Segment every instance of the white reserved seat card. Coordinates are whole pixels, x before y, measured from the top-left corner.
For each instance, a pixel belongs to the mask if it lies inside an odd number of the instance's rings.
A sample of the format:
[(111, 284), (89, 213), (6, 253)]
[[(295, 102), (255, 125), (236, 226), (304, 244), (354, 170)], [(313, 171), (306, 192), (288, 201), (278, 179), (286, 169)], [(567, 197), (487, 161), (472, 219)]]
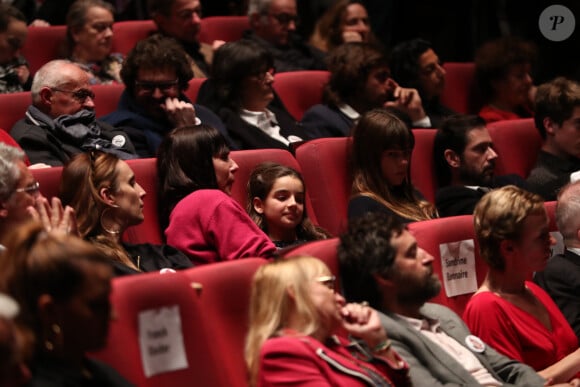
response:
[(140, 312), (138, 317), (139, 331), (139, 341), (144, 372), (147, 377), (166, 372), (188, 368), (188, 364), (184, 344), (179, 306), (177, 305), (157, 309), (147, 310)]
[(474, 293), (477, 289), (477, 283), (475, 259), (473, 239), (459, 241), (446, 243), (439, 246), (440, 250), (441, 263), (444, 286), (447, 297), (452, 297), (463, 294)]

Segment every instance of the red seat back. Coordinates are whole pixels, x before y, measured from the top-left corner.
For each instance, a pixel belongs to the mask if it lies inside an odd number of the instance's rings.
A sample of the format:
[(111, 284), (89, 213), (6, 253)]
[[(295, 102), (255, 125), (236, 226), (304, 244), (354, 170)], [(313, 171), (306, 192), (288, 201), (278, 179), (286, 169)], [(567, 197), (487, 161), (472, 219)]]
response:
[(458, 113), (469, 114), (476, 114), (479, 110), (481, 102), (476, 96), (475, 65), (473, 62), (462, 63), (456, 62), (447, 62), (442, 66), (446, 71), (445, 86), (441, 96), (441, 103)]
[(28, 35), (25, 43), (22, 49), (22, 55), (28, 60), (31, 74), (32, 75), (41, 67), (48, 62), (54, 59), (62, 58), (67, 55), (65, 51), (66, 43), (66, 26), (62, 25), (42, 27), (28, 27)]
[(300, 245), (295, 248), (288, 251), (284, 254), (285, 259), (301, 255), (306, 255), (315, 257), (321, 260), (325, 263), (336, 278), (340, 278), (339, 264), (337, 254), (337, 248), (339, 244), (339, 238), (332, 238), (330, 239), (315, 241)]
[(44, 197), (50, 200), (53, 197), (59, 197), (60, 189), (60, 185), (62, 174), (63, 167), (52, 167), (50, 168), (32, 169), (30, 170), (35, 179), (39, 182), (40, 186), (40, 191)]
[(326, 71), (294, 71), (290, 72), (279, 73), (275, 75), (273, 86), (275, 91), (278, 95), (288, 112), (297, 120), (301, 120), (305, 112), (314, 105), (322, 103), (322, 98), (324, 86), (329, 81), (330, 73)]
[(296, 157), (300, 165), (318, 222), (318, 224), (334, 235), (338, 235), (346, 228), (348, 204), (352, 183), (352, 179), (349, 172), (348, 159), (352, 139), (346, 137), (340, 138), (323, 138), (310, 141), (299, 146), (296, 150)]
[(17, 121), (24, 118), (27, 109), (32, 103), (31, 92), (17, 92), (19, 93), (0, 94), (0, 127), (7, 131), (9, 133), (14, 125)]
[(199, 41), (204, 43), (211, 44), (216, 40), (222, 40), (226, 42), (235, 41), (241, 39), (244, 31), (250, 29), (249, 19), (248, 16), (214, 16), (210, 17), (202, 18), (199, 36)]
[(127, 55), (137, 42), (147, 37), (158, 29), (152, 20), (133, 20), (131, 21), (126, 21), (116, 22), (113, 27), (114, 33), (112, 43), (112, 52), (118, 52)]
[(434, 164), (433, 147), (436, 130), (430, 129), (413, 129), (413, 133), (415, 138), (415, 146), (412, 153), (411, 162), (411, 180), (414, 185), (424, 196), (431, 203), (435, 203), (435, 194), (437, 187)]
[(495, 150), (499, 154), (496, 162), (495, 173), (498, 175), (511, 174), (517, 174), (522, 177), (526, 178), (535, 164), (538, 153), (542, 145), (542, 139), (537, 128), (536, 130), (533, 118), (513, 120), (500, 121), (487, 124), (488, 131), (493, 141)]
[[(417, 245), (422, 248), (434, 257), (433, 268), (435, 273), (439, 275), (443, 286), (440, 294), (430, 301), (447, 306), (461, 316), (466, 305), (472, 293), (463, 294), (452, 297), (447, 297), (444, 282), (444, 269), (448, 270), (452, 275), (456, 275), (460, 277), (465, 276), (464, 279), (472, 279), (474, 273), (466, 270), (464, 265), (459, 262), (442, 262), (440, 250), (441, 244), (472, 239), (474, 244), (476, 288), (482, 283), (485, 278), (487, 271), (487, 264), (479, 257), (479, 247), (475, 238), (475, 234), (472, 215), (463, 215), (465, 216), (450, 217), (411, 223), (408, 225), (410, 232), (414, 235), (417, 240)], [(457, 279), (449, 281), (457, 281)]]
[(206, 80), (206, 78), (192, 78), (189, 82), (189, 86), (187, 90), (185, 91), (185, 95), (194, 103), (196, 102), (199, 91), (201, 86)]
[(91, 87), (95, 95), (95, 114), (97, 118), (98, 118), (113, 112), (113, 111), (117, 110), (117, 106), (121, 95), (125, 89), (124, 84), (98, 84)]
[[(258, 150), (249, 150), (235, 151), (231, 152), (231, 157), (239, 165), (239, 169), (235, 177), (235, 181), (232, 188), (231, 196), (245, 209), (247, 205), (247, 194), (248, 196), (247, 186), (251, 173), (256, 166), (263, 162), (275, 162), (292, 168), (303, 174), (300, 166), (290, 152), (280, 149), (260, 149)], [(305, 203), (305, 208), (309, 217), (314, 224), (318, 224), (317, 217), (314, 210), (310, 196), (310, 186), (305, 179), (306, 188)]]

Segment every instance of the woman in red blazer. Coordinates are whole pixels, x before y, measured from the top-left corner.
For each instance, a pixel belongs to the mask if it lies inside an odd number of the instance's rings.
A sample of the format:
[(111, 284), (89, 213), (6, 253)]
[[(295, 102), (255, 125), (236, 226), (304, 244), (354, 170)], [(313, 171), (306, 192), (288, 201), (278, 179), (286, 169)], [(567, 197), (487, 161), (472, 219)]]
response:
[[(334, 290), (335, 278), (325, 264), (316, 258), (303, 256), (273, 262), (260, 267), (253, 279), (250, 307), (250, 327), (246, 344), (246, 359), (249, 369), (251, 386), (268, 386), (289, 385), (312, 386), (410, 386), (407, 364), (391, 348), (390, 342), (375, 310), (364, 304), (346, 304), (344, 298)], [(346, 340), (346, 333), (359, 340), (355, 341)]]

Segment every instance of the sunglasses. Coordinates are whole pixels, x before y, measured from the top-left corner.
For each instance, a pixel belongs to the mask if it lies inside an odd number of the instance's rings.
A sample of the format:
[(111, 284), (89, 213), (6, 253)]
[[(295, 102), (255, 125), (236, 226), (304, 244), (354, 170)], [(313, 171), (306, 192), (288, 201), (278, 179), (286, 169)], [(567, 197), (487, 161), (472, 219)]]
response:
[(57, 88), (51, 88), (51, 90), (59, 92), (64, 93), (70, 94), (74, 99), (81, 103), (85, 102), (87, 98), (92, 98), (90, 99), (95, 100), (95, 94), (92, 90), (86, 89), (81, 89), (74, 91), (65, 90)]
[(35, 181), (35, 182), (26, 187), (20, 188), (15, 189), (15, 192), (20, 193), (29, 193), (34, 195), (38, 193), (40, 188), (40, 183), (37, 181)]
[(277, 20), (280, 24), (285, 25), (287, 25), (293, 22), (297, 25), (299, 23), (299, 19), (297, 15), (290, 14), (286, 13), (281, 13), (277, 14), (268, 14), (272, 17)]

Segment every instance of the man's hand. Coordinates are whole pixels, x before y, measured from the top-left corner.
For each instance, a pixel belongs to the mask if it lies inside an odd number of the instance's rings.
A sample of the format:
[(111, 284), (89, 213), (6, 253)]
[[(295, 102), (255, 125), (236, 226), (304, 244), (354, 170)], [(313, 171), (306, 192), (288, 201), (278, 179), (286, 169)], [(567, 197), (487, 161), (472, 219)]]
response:
[(197, 119), (194, 106), (190, 103), (183, 101), (181, 101), (176, 98), (166, 98), (165, 104), (161, 105), (165, 111), (170, 122), (176, 127), (186, 126), (191, 125), (197, 125), (201, 122)]

